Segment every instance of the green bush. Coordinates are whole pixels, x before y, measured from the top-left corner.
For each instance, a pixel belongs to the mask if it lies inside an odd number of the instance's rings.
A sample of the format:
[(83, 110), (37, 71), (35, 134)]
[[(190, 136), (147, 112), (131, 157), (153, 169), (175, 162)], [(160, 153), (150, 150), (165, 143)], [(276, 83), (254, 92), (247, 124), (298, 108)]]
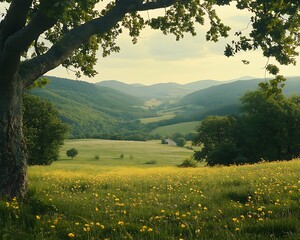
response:
[(148, 160), (150, 161), (146, 161), (145, 164), (157, 164), (157, 161), (155, 160)]
[(191, 159), (186, 159), (180, 164), (176, 166), (183, 168), (188, 168), (193, 167), (193, 168), (197, 167), (197, 162), (195, 160)]

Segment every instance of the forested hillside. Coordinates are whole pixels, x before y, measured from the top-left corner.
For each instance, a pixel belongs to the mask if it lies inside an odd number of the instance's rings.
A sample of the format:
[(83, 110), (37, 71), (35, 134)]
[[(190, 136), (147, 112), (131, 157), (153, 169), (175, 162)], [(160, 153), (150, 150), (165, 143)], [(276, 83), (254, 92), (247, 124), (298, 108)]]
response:
[[(239, 100), (246, 92), (254, 90), (258, 88), (258, 83), (264, 81), (264, 79), (252, 79), (250, 80), (240, 80), (214, 86), (194, 92), (185, 96), (176, 104), (170, 107), (176, 107), (176, 116), (170, 119), (161, 121), (159, 122), (151, 123), (151, 128), (184, 122), (198, 121), (208, 115), (225, 115), (239, 112), (240, 104)], [(283, 93), (288, 96), (295, 94), (300, 94), (300, 77), (291, 77), (286, 81)], [(165, 109), (165, 114), (169, 114), (167, 109)]]
[(143, 117), (152, 116), (152, 113), (142, 108), (143, 102), (141, 99), (120, 92), (116, 90), (105, 87), (100, 87), (93, 84), (82, 81), (77, 81), (52, 77), (46, 77), (49, 79), (50, 83), (43, 88), (38, 88), (31, 91), (34, 94), (50, 101), (58, 108), (62, 120), (71, 126), (71, 137), (110, 137), (117, 134), (122, 134), (122, 128), (124, 132), (129, 126), (132, 131), (132, 128), (140, 128), (135, 124), (129, 124), (134, 120)]
[(124, 83), (114, 80), (109, 80), (107, 81), (102, 81), (95, 84), (99, 86), (103, 86), (118, 90), (124, 93), (144, 99), (148, 100), (153, 98), (161, 100), (172, 100), (177, 99), (195, 91), (207, 88), (216, 85), (223, 84), (224, 82), (213, 80), (201, 80), (186, 84), (180, 84), (171, 82), (167, 83), (161, 83), (155, 84), (148, 86), (140, 84), (128, 84)]
[[(262, 79), (240, 80), (232, 82), (222, 82), (210, 80), (199, 81), (188, 84), (182, 85), (174, 83), (164, 83), (147, 86), (139, 84), (127, 84), (116, 81), (103, 81), (101, 85), (108, 85), (111, 87), (105, 87), (81, 81), (77, 81), (52, 77), (48, 77), (51, 82), (43, 88), (31, 90), (33, 94), (49, 100), (58, 108), (62, 120), (71, 126), (71, 137), (77, 138), (88, 137), (116, 139), (144, 140), (152, 130), (158, 127), (185, 122), (198, 121), (209, 115), (223, 115), (227, 114), (238, 113), (240, 104), (239, 99), (248, 91), (255, 90)], [(300, 77), (288, 78), (284, 91), (285, 95), (300, 94)], [(161, 96), (162, 101), (160, 106), (148, 108), (144, 107), (144, 99)], [(179, 94), (184, 95), (189, 87), (190, 93), (193, 89), (205, 88), (183, 96), (179, 101), (178, 99)], [(168, 101), (163, 101), (163, 95), (166, 99), (175, 101), (177, 98), (177, 103), (169, 105)], [(121, 92), (122, 91), (132, 93), (134, 96)], [(152, 121), (147, 121), (147, 117), (151, 117)], [(143, 99), (136, 96), (144, 96)], [(143, 119), (143, 125), (139, 119)], [(119, 91), (113, 88), (119, 88)], [(164, 116), (168, 116), (163, 120)]]

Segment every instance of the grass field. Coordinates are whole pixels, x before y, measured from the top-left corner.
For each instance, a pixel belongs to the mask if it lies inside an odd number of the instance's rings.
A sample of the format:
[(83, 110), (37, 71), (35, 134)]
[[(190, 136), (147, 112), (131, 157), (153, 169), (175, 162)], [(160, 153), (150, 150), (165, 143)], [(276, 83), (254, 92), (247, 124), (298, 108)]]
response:
[[(67, 167), (78, 165), (82, 168), (82, 165), (94, 165), (114, 167), (134, 166), (143, 167), (149, 167), (145, 162), (156, 161), (155, 166), (174, 166), (180, 163), (185, 159), (193, 155), (194, 152), (185, 148), (165, 145), (160, 143), (162, 141), (150, 141), (146, 142), (124, 141), (101, 140), (70, 140), (62, 147), (59, 164), (63, 164)], [(78, 157), (72, 160), (66, 156), (66, 150), (75, 147), (79, 152)], [(97, 154), (99, 159), (94, 159)]]
[[(89, 239), (117, 239), (187, 240), (191, 239), (216, 240), (236, 239), (249, 240), (286, 239), (295, 240), (300, 238), (300, 160), (274, 163), (263, 163), (254, 165), (226, 167), (183, 169), (173, 165), (190, 154), (186, 149), (165, 146), (161, 146), (156, 142), (142, 143), (89, 140), (68, 141), (62, 150), (61, 159), (48, 167), (35, 166), (29, 168), (30, 195), (22, 204), (16, 198), (11, 201), (0, 201), (0, 239), (24, 240), (38, 239)], [(157, 164), (151, 165), (143, 164), (148, 160), (153, 160), (149, 157), (139, 159), (138, 155), (149, 151), (156, 155)], [(79, 155), (72, 160), (65, 158), (65, 150), (72, 147), (78, 148)], [(176, 148), (182, 156), (174, 160)], [(121, 152), (125, 155), (123, 159), (117, 159)], [(96, 154), (100, 155), (100, 160), (93, 159)], [(133, 159), (125, 158), (129, 154), (133, 154)], [(163, 154), (169, 151), (169, 158)]]
[(199, 126), (199, 122), (183, 122), (185, 123), (174, 124), (157, 128), (152, 131), (152, 134), (156, 134), (158, 133), (163, 136), (170, 136), (174, 134), (175, 133), (180, 133), (184, 134), (191, 133), (195, 133), (196, 131), (195, 129), (198, 124)]
[(158, 122), (163, 120), (167, 120), (172, 118), (176, 115), (174, 114), (170, 114), (168, 115), (164, 115), (156, 117), (144, 118), (140, 119), (141, 123), (145, 124), (149, 123)]

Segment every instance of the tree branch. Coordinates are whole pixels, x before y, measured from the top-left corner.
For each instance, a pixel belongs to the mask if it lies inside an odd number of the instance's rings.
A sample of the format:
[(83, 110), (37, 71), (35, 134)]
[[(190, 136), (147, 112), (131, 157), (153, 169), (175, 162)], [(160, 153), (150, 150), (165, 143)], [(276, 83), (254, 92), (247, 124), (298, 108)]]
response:
[(26, 21), (29, 10), (33, 0), (13, 0), (11, 3), (9, 8), (5, 17), (1, 23), (0, 30), (1, 31), (0, 36), (1, 40), (1, 45), (3, 45), (6, 39), (13, 33), (19, 30), (25, 26)]
[(49, 16), (44, 13), (40, 11), (32, 18), (32, 19), (28, 25), (19, 31), (15, 33), (8, 39), (5, 47), (6, 47), (8, 51), (8, 55), (11, 49), (18, 50), (20, 54), (21, 53), (27, 50), (27, 49), (30, 45), (36, 39), (45, 31), (53, 26), (57, 21), (57, 19), (53, 17)]
[(118, 22), (122, 20), (127, 13), (135, 11), (141, 11), (149, 9), (154, 9), (166, 7), (172, 5), (176, 0), (160, 0), (156, 2), (142, 3), (142, 0), (117, 0), (115, 6), (111, 9), (103, 16), (92, 20), (66, 33), (60, 41), (55, 44), (44, 54), (22, 63), (19, 69), (19, 74), (24, 81), (26, 86), (28, 86), (35, 80), (47, 72), (57, 67), (66, 59), (72, 55), (73, 51), (77, 49), (82, 44), (88, 41), (90, 37), (96, 34), (104, 34), (113, 28)]
[(73, 51), (77, 49), (82, 44), (88, 41), (90, 37), (96, 34), (102, 34), (107, 32), (115, 26), (118, 22), (124, 18), (125, 14), (129, 12), (131, 7), (125, 3), (130, 1), (125, 1), (123, 0), (121, 4), (117, 4), (103, 16), (99, 18), (94, 19), (68, 32), (64, 35), (62, 39), (55, 44), (44, 54), (36, 57), (30, 60), (25, 61), (20, 65), (18, 73), (25, 83), (26, 86), (28, 86), (35, 80), (47, 72), (55, 68), (61, 64), (67, 58), (72, 55)]
[(142, 11), (158, 9), (166, 7), (168, 7), (174, 4), (176, 0), (157, 0), (159, 1), (150, 2), (138, 5), (136, 8), (137, 11)]

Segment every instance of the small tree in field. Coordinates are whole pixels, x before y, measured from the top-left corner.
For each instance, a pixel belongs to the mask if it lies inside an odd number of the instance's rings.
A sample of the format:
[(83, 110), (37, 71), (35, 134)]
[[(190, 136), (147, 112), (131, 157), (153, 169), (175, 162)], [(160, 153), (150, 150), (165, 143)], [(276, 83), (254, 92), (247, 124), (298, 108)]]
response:
[(67, 156), (72, 158), (73, 159), (77, 154), (78, 156), (78, 150), (74, 148), (70, 148), (72, 149), (67, 150), (66, 154)]

